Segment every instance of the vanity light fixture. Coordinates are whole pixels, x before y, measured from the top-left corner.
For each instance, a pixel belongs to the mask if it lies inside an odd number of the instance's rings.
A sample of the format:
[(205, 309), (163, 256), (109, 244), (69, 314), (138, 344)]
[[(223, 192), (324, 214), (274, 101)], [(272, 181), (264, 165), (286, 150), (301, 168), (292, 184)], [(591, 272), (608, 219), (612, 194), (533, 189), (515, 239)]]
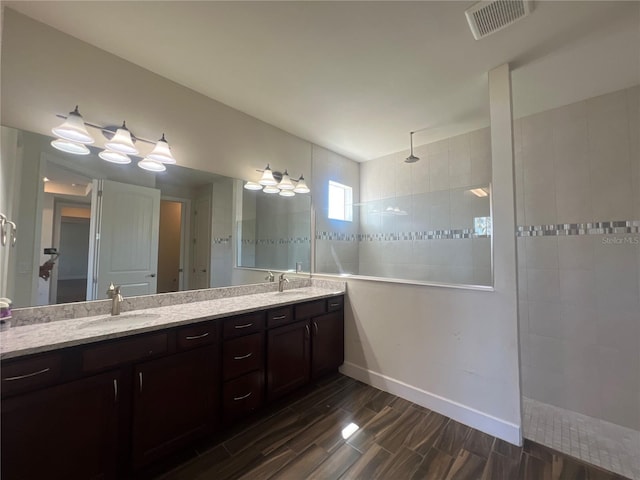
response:
[(290, 177), (286, 169), (283, 174), (278, 171), (272, 171), (268, 163), (264, 170), (256, 170), (263, 173), (258, 182), (250, 181), (245, 182), (244, 188), (248, 190), (261, 190), (265, 193), (274, 194), (278, 193), (281, 196), (292, 197), (296, 194), (301, 194), (310, 193), (310, 190), (305, 181), (302, 175), (296, 180)]
[(135, 155), (139, 153), (134, 144), (129, 131), (126, 126), (126, 122), (123, 121), (122, 127), (118, 128), (114, 136), (110, 140), (105, 143), (105, 147), (110, 150), (128, 155)]
[(293, 190), (293, 192), (302, 194), (311, 192), (310, 191), (310, 190), (306, 184), (304, 177), (301, 175), (297, 182), (296, 186)]
[[(77, 107), (68, 116), (56, 115), (65, 121), (59, 126), (51, 130), (58, 138), (50, 142), (53, 147), (64, 152), (81, 155), (86, 155), (91, 152), (86, 145), (96, 142), (87, 131), (87, 126), (100, 130), (107, 140), (105, 143), (104, 150), (99, 152), (99, 157), (108, 162), (119, 164), (128, 164), (132, 161), (129, 155), (143, 157), (138, 163), (139, 168), (154, 172), (161, 172), (166, 170), (165, 164), (177, 164), (163, 133), (161, 138), (156, 142), (132, 135), (124, 121), (121, 127), (105, 127), (84, 121)], [(154, 146), (151, 152), (146, 156), (140, 155), (135, 143), (137, 140)], [(277, 183), (274, 178), (274, 185)]]
[(86, 128), (83, 118), (80, 114), (77, 105), (74, 110), (70, 112), (63, 123), (59, 126), (52, 129), (52, 131), (58, 138), (81, 144), (93, 144), (95, 141)]
[(275, 179), (268, 163), (264, 170), (261, 178), (258, 183), (261, 185), (266, 186), (274, 186), (278, 183)]

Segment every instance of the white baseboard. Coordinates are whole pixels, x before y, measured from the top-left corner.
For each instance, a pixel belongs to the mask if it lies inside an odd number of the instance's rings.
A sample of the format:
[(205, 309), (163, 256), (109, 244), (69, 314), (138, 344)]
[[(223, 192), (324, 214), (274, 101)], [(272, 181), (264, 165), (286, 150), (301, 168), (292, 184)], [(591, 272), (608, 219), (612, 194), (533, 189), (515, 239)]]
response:
[(345, 362), (340, 369), (343, 374), (382, 390), (386, 391), (429, 409), (451, 418), (459, 422), (515, 445), (522, 445), (521, 426), (505, 421), (464, 405), (418, 388), (382, 374), (370, 370), (349, 362)]

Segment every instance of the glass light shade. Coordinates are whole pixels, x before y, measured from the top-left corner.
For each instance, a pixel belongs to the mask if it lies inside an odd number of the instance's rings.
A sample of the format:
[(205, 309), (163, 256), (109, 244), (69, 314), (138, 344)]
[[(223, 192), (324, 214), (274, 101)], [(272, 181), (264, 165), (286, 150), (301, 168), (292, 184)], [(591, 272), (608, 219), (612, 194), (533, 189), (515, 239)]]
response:
[(266, 193), (272, 194), (276, 193), (278, 193), (281, 191), (276, 187), (271, 185), (263, 187), (263, 192)]
[(305, 180), (303, 176), (301, 176), (298, 181), (297, 184), (293, 190), (293, 192), (302, 194), (311, 192), (310, 191), (310, 190), (306, 184)]
[[(274, 186), (278, 183), (273, 176), (272, 172), (268, 164), (265, 169), (261, 178), (258, 183), (261, 185), (266, 186)], [(276, 192), (270, 192), (273, 193), (278, 193)]]
[(77, 105), (75, 110), (69, 114), (66, 120), (59, 126), (52, 129), (52, 132), (59, 138), (82, 144), (91, 144), (95, 141), (91, 135), (88, 132), (84, 124), (83, 117), (79, 114)]
[(105, 147), (110, 150), (129, 155), (136, 155), (138, 151), (133, 143), (130, 132), (126, 127), (126, 125), (123, 121), (123, 126), (117, 129), (116, 133), (109, 141), (105, 143)]
[(257, 183), (252, 181), (249, 181), (245, 183), (244, 188), (248, 190), (262, 190), (262, 186)]
[(281, 196), (286, 197), (290, 197), (295, 196), (295, 193), (292, 191), (294, 190), (281, 190), (279, 194)]
[(163, 134), (161, 139), (157, 142), (152, 152), (147, 155), (147, 158), (159, 162), (169, 164), (176, 164), (176, 160), (173, 158), (172, 154)]
[(294, 185), (291, 181), (287, 171), (285, 169), (285, 171), (280, 182), (277, 186), (280, 190), (294, 190), (295, 186)]
[(157, 172), (162, 172), (166, 170), (166, 168), (164, 164), (148, 158), (144, 158), (144, 159), (138, 162), (138, 166), (143, 169), (148, 171)]
[(131, 159), (127, 155), (117, 152), (109, 150), (104, 150), (99, 153), (99, 157), (104, 160), (111, 163), (122, 164), (127, 164), (131, 163)]
[(51, 145), (55, 148), (61, 151), (73, 154), (80, 155), (86, 155), (90, 153), (89, 149), (86, 145), (74, 142), (69, 141), (64, 139), (56, 139), (51, 142)]

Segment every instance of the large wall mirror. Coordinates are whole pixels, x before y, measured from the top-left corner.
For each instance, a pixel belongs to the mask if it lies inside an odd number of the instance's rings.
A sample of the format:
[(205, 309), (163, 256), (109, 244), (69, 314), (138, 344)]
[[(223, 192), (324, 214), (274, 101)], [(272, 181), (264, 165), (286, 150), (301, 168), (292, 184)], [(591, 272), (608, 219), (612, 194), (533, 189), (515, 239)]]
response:
[[(69, 155), (50, 146), (51, 138), (39, 134), (2, 127), (1, 211), (18, 226), (15, 246), (0, 247), (0, 296), (9, 296), (17, 307), (55, 304), (105, 298), (106, 288), (110, 282), (122, 285), (125, 296), (150, 294), (263, 282), (265, 274), (258, 269), (288, 270), (299, 264), (299, 270), (310, 272), (310, 199), (303, 196), (278, 206), (269, 199), (242, 202), (242, 181), (179, 166), (168, 166), (166, 173), (151, 173), (138, 168), (135, 163), (120, 165), (105, 162), (93, 152), (85, 156)], [(290, 243), (262, 241), (262, 237), (240, 237), (248, 243), (236, 242), (237, 224), (242, 232), (266, 233), (272, 226), (292, 239)], [(245, 261), (234, 262), (236, 247)]]

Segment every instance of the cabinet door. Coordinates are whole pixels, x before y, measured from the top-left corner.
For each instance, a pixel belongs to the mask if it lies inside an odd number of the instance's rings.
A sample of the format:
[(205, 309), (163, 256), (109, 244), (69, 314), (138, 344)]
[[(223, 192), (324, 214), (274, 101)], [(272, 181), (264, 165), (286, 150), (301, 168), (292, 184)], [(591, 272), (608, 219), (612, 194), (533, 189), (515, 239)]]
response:
[(120, 378), (119, 372), (109, 372), (34, 392), (13, 397), (2, 402), (1, 412), (2, 458), (1, 472), (3, 480), (18, 479), (93, 479), (116, 478), (118, 421)]
[(329, 314), (316, 317), (311, 320), (312, 338), (312, 377), (316, 378), (322, 375), (336, 370), (344, 361), (344, 317), (342, 311), (337, 311)]
[(308, 321), (302, 321), (268, 331), (267, 360), (267, 400), (273, 400), (309, 382), (310, 375), (310, 327)]
[(137, 365), (134, 372), (133, 405), (133, 467), (140, 467), (187, 443), (195, 438), (213, 431), (219, 407), (219, 369), (218, 350), (216, 346), (208, 346)]

